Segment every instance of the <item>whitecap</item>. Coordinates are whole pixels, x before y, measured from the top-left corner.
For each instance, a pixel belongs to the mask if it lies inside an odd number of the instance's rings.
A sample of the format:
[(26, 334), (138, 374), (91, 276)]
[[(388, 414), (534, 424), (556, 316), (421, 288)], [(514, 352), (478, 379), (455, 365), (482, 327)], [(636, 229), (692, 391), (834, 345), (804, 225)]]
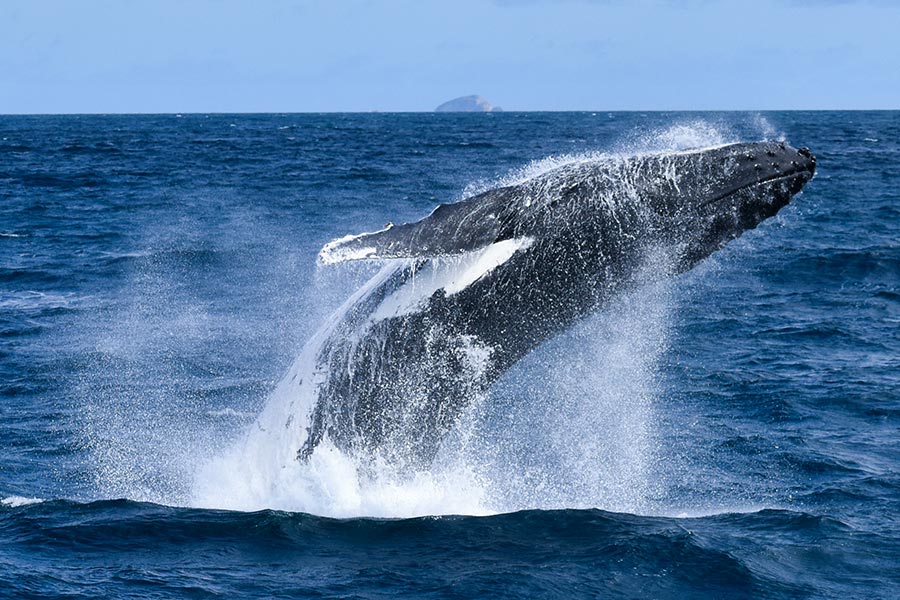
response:
[(44, 499), (19, 496), (11, 496), (0, 499), (0, 505), (1, 505), (13, 508), (35, 504), (44, 502)]

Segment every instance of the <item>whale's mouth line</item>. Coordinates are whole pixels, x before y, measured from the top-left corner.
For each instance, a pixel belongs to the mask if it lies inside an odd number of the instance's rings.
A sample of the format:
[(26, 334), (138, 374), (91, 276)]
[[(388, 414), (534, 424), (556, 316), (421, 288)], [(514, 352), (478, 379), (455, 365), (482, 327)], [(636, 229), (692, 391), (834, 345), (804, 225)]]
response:
[(801, 168), (790, 173), (775, 175), (765, 178), (743, 185), (722, 193), (699, 205), (701, 209), (719, 202), (732, 195), (736, 194), (742, 190), (794, 179), (794, 178), (806, 176), (811, 179), (812, 174), (809, 170)]

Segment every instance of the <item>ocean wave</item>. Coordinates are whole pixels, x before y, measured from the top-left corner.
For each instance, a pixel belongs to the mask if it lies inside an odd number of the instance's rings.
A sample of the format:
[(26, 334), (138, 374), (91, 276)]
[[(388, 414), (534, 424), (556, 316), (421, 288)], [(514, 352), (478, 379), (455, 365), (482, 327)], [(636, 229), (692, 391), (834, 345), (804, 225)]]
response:
[[(218, 569), (237, 570), (237, 580), (219, 579), (222, 591), (251, 590), (256, 594), (282, 592), (288, 569), (301, 581), (312, 575), (319, 593), (338, 593), (345, 578), (354, 577), (354, 593), (416, 591), (423, 594), (452, 580), (475, 595), (514, 589), (515, 595), (566, 597), (588, 590), (602, 594), (617, 590), (627, 596), (669, 596), (792, 597), (823, 593), (853, 594), (854, 579), (844, 580), (848, 573), (871, 573), (870, 553), (885, 553), (891, 542), (855, 530), (833, 518), (803, 512), (771, 509), (685, 518), (649, 517), (592, 510), (531, 510), (483, 517), (453, 516), (394, 519), (336, 519), (270, 510), (249, 513), (168, 507), (118, 499), (85, 503), (57, 500), (8, 507), (9, 514), (0, 513), (0, 529), (13, 541), (7, 552), (29, 547), (49, 554), (77, 552), (80, 557), (75, 569), (102, 570), (115, 577), (121, 567), (106, 554), (114, 548), (118, 556), (136, 556), (152, 550), (152, 559), (144, 565), (172, 586), (186, 585), (185, 572), (201, 580)], [(278, 577), (246, 580), (247, 565), (262, 562)], [(498, 575), (517, 573), (499, 589)], [(49, 563), (39, 568), (50, 574), (56, 568)], [(522, 564), (542, 565), (522, 572)]]

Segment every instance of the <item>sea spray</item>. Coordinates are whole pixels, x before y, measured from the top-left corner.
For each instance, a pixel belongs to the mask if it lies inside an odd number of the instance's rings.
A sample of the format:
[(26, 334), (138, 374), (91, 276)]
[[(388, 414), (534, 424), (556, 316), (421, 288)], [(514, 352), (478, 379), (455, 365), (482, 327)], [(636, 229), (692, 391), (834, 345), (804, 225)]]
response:
[[(655, 279), (659, 264), (646, 267), (646, 282), (536, 352), (507, 374), (491, 392), (468, 399), (470, 406), (428, 470), (405, 473), (378, 459), (365, 465), (324, 442), (305, 466), (294, 459), (308, 424), (317, 379), (326, 376), (313, 365), (316, 348), (353, 299), (331, 316), (271, 395), (261, 416), (242, 433), (224, 435), (190, 419), (173, 433), (155, 425), (154, 412), (147, 405), (146, 394), (135, 389), (132, 400), (114, 410), (96, 404), (87, 415), (93, 422), (92, 450), (101, 468), (103, 494), (167, 503), (240, 509), (280, 508), (334, 516), (468, 513), (474, 514), (530, 508), (597, 507), (618, 510), (659, 512), (654, 505), (666, 484), (657, 467), (659, 438), (652, 409), (661, 386), (657, 363), (666, 349), (672, 285)], [(624, 137), (611, 152), (547, 157), (492, 181), (475, 183), (465, 192), (515, 183), (569, 163), (668, 150), (677, 152), (698, 146), (722, 145), (732, 136), (702, 121)], [(365, 271), (356, 265), (317, 270), (307, 301), (322, 294), (332, 296)], [(358, 287), (355, 297), (365, 293), (396, 266), (389, 265), (371, 281)], [(132, 336), (152, 343), (137, 313)], [(167, 404), (166, 391), (161, 385), (155, 405)], [(230, 427), (244, 428), (244, 420), (229, 418)], [(113, 378), (117, 373), (99, 368)], [(200, 314), (193, 308), (186, 316)]]
[[(399, 517), (433, 514), (485, 514), (535, 508), (598, 507), (629, 512), (647, 511), (654, 489), (655, 436), (652, 411), (658, 357), (665, 351), (671, 295), (663, 276), (668, 264), (660, 253), (644, 266), (641, 285), (615, 308), (588, 319), (533, 354), (501, 381), (495, 391), (474, 400), (428, 471), (406, 472), (383, 460), (361, 462), (325, 441), (305, 464), (294, 458), (313, 401), (316, 377), (315, 354), (332, 329), (327, 326), (312, 340), (273, 394), (264, 412), (239, 445), (203, 465), (196, 476), (192, 505), (243, 510), (273, 508), (338, 517), (360, 516)], [(354, 304), (394, 270), (389, 264), (328, 320), (334, 324)]]
[(297, 461), (297, 451), (307, 430), (318, 386), (329, 373), (317, 361), (318, 353), (336, 326), (348, 311), (394, 273), (400, 264), (386, 264), (371, 280), (361, 287), (327, 320), (326, 324), (309, 343), (273, 393), (264, 411), (245, 437), (229, 450), (202, 465), (196, 474), (191, 504), (200, 506), (246, 510), (274, 508), (341, 517), (364, 515), (384, 517), (451, 513), (466, 514), (484, 514), (490, 511), (484, 506), (480, 484), (463, 468), (452, 473), (418, 472), (411, 474), (398, 472), (393, 465), (377, 460), (362, 466), (356, 458), (341, 452), (326, 440), (305, 463)]
[(667, 351), (671, 314), (677, 301), (671, 282), (661, 275), (667, 271), (667, 258), (661, 253), (643, 268), (640, 285), (607, 310), (591, 316), (532, 353), (504, 376), (486, 399), (478, 403), (446, 448), (446, 454), (459, 453), (457, 460), (479, 474), (479, 479), (485, 484), (491, 509), (504, 512), (526, 509), (595, 508), (636, 513), (650, 512), (664, 485), (657, 467), (659, 436), (655, 423), (654, 402), (664, 389), (658, 369), (661, 356)]
[[(428, 469), (401, 469), (383, 456), (361, 456), (341, 452), (326, 441), (304, 463), (294, 460), (309, 426), (319, 387), (327, 381), (330, 365), (318, 358), (324, 342), (355, 304), (365, 299), (399, 267), (389, 264), (329, 319), (276, 390), (263, 413), (242, 444), (199, 470), (192, 500), (197, 504), (247, 509), (271, 507), (337, 516), (361, 515), (406, 516), (413, 514), (479, 513), (536, 508), (595, 507), (633, 512), (648, 511), (664, 484), (655, 468), (657, 438), (653, 425), (653, 400), (658, 391), (658, 362), (666, 349), (671, 298), (667, 277), (674, 270), (673, 261), (662, 249), (650, 248), (636, 278), (638, 287), (614, 300), (609, 307), (538, 349), (508, 373), (493, 390), (464, 400), (468, 406)], [(662, 144), (676, 152), (703, 144), (721, 145), (727, 139), (710, 125), (680, 125), (640, 138), (641, 146), (655, 150)], [(592, 160), (618, 160), (624, 154), (550, 157), (504, 177), (492, 187), (513, 184), (564, 165)], [(465, 191), (475, 193), (480, 182)]]

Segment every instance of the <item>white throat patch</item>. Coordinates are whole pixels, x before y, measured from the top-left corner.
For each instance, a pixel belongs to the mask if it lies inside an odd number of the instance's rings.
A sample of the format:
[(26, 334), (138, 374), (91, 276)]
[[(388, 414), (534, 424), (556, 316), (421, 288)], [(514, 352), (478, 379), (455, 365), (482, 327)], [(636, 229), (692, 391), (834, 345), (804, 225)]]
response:
[(533, 239), (528, 237), (500, 241), (478, 250), (458, 255), (434, 258), (424, 267), (398, 289), (384, 299), (372, 317), (373, 321), (405, 315), (414, 312), (437, 291), (441, 289), (449, 296), (460, 292), (507, 261), (519, 250), (527, 248), (533, 243)]

